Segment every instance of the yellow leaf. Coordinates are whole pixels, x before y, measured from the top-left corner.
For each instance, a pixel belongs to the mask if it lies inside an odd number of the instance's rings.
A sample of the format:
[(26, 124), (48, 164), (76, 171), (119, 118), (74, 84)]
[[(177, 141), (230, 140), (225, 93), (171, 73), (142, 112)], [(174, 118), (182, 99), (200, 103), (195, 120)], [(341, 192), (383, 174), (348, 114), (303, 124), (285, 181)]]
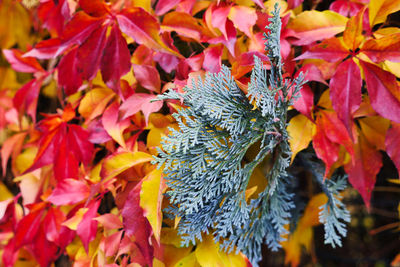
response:
[(315, 126), (313, 122), (309, 120), (305, 115), (299, 114), (291, 119), (287, 128), (290, 137), (289, 142), (292, 152), (292, 156), (291, 160), (292, 162), (298, 152), (308, 147), (308, 146), (312, 139), (313, 134), (313, 130)]
[(383, 69), (388, 71), (395, 75), (398, 78), (400, 78), (400, 62), (398, 62), (384, 61), (383, 68)]
[(17, 170), (20, 173), (22, 173), (26, 170), (32, 165), (34, 160), (37, 153), (38, 148), (36, 147), (29, 147), (26, 149), (20, 154), (16, 157), (15, 165)]
[(108, 88), (101, 87), (99, 88), (95, 88), (91, 90), (87, 93), (85, 95), (81, 101), (78, 109), (79, 113), (88, 121), (92, 120), (95, 117), (102, 114), (109, 101), (116, 95), (112, 90)]
[(241, 254), (236, 254), (233, 252), (229, 254), (219, 250), (219, 244), (214, 242), (212, 235), (208, 235), (204, 237), (202, 242), (197, 245), (195, 252), (198, 263), (203, 267), (223, 267), (227, 266), (234, 267), (248, 266), (248, 260)]
[(164, 251), (163, 260), (166, 267), (172, 266), (176, 266), (177, 263), (182, 260), (191, 253), (191, 251), (192, 247), (188, 247), (178, 248), (172, 245), (163, 245)]
[(267, 11), (270, 15), (272, 15), (271, 13), (274, 9), (275, 4), (278, 3), (278, 5), (280, 9), (280, 16), (283, 16), (283, 13), (284, 15), (288, 7), (288, 5), (286, 1), (278, 0), (269, 0), (265, 2), (264, 1), (264, 5)]
[(1, 181), (0, 183), (0, 201), (3, 201), (9, 199), (13, 197), (13, 195), (8, 189)]
[(196, 258), (196, 256), (194, 252), (191, 253), (179, 261), (174, 265), (172, 266), (177, 267), (196, 267), (201, 266), (197, 263)]
[(25, 49), (27, 44), (30, 43), (31, 39), (29, 35), (31, 27), (30, 16), (28, 12), (18, 1), (8, 0), (4, 0), (0, 2), (0, 48), (9, 48), (18, 43), (20, 48)]
[(369, 17), (370, 25), (372, 26), (376, 24), (385, 22), (388, 15), (397, 11), (400, 10), (400, 1), (398, 0), (371, 0), (369, 3)]
[(163, 192), (166, 187), (162, 177), (162, 171), (159, 169), (155, 169), (147, 175), (143, 180), (141, 189), (140, 194), (140, 206), (143, 208), (145, 216), (151, 224), (153, 231), (155, 237), (158, 242), (160, 241), (160, 233), (161, 229), (162, 219), (161, 205), (163, 196)]
[(297, 37), (300, 39), (296, 44), (302, 45), (305, 44), (309, 44), (317, 40), (320, 40), (332, 37), (337, 34), (344, 31), (348, 18), (345, 17), (335, 12), (328, 10), (322, 11), (311, 10), (313, 11), (305, 11), (301, 13), (297, 16), (289, 23), (287, 27), (295, 32)]
[(367, 117), (359, 119), (358, 122), (360, 123), (361, 129), (364, 135), (370, 144), (374, 146), (379, 150), (386, 150), (385, 142), (386, 134), (387, 131), (390, 125), (390, 121), (380, 116), (370, 116), (372, 117)]
[(80, 208), (75, 214), (75, 215), (66, 221), (61, 224), (71, 229), (76, 231), (77, 229), (77, 227), (82, 220), (83, 217), (88, 210), (88, 208)]
[(103, 165), (102, 173), (105, 180), (111, 179), (126, 170), (136, 165), (151, 161), (154, 158), (150, 154), (143, 152), (138, 151), (134, 152), (125, 152), (117, 153), (104, 160)]

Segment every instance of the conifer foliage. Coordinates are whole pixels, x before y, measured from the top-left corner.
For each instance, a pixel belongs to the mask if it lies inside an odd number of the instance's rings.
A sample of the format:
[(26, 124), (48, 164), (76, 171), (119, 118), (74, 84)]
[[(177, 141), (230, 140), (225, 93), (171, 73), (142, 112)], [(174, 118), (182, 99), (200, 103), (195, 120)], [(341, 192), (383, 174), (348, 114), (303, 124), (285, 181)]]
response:
[[(179, 231), (185, 245), (195, 244), (197, 239), (202, 240), (202, 234), (211, 231), (217, 243), (222, 241), (222, 246), (229, 251), (235, 250), (244, 252), (255, 265), (261, 258), (261, 246), (264, 242), (273, 250), (278, 250), (284, 234), (288, 233), (284, 226), (290, 222), (291, 210), (296, 208), (287, 186), (293, 178), (287, 171), (291, 155), (287, 130), (287, 112), (305, 82), (303, 73), (293, 80), (283, 79), (280, 45), (281, 24), (278, 5), (276, 6), (267, 28), (269, 32), (265, 35), (268, 58), (271, 64), (271, 69), (267, 71), (260, 58), (256, 57), (247, 96), (242, 92), (234, 80), (228, 67), (224, 66), (219, 73), (207, 74), (204, 82), (200, 78), (190, 86), (186, 86), (183, 94), (172, 90), (159, 97), (160, 100), (168, 99), (183, 100), (184, 107), (173, 115), (179, 125), (179, 130), (170, 129), (170, 134), (164, 138), (156, 162), (163, 169), (169, 190), (168, 194), (173, 205), (169, 210), (173, 216), (179, 217)], [(320, 219), (325, 225), (326, 243), (340, 245), (340, 238), (335, 229), (345, 237), (345, 226), (339, 220), (349, 221), (349, 214), (340, 201), (334, 195), (344, 188), (342, 179), (338, 185), (331, 181), (332, 185), (325, 188), (330, 200), (322, 209)], [(267, 187), (254, 198), (247, 199), (246, 192), (252, 172), (268, 155), (271, 166), (266, 175)], [(259, 152), (251, 162), (243, 163), (247, 150), (254, 144), (259, 145)]]

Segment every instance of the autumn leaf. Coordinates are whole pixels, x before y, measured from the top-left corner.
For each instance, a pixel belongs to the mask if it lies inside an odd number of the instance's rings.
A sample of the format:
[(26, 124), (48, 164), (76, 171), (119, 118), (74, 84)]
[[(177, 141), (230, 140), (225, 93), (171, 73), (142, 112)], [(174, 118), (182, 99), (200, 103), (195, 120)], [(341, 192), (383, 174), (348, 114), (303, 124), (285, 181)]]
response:
[(340, 14), (328, 10), (322, 11), (311, 10), (313, 11), (305, 11), (296, 16), (287, 26), (290, 29), (294, 31), (293, 37), (299, 38), (295, 41), (293, 43), (297, 45), (305, 45), (313, 43), (315, 41), (320, 40), (327, 39), (341, 32), (343, 32), (348, 19)]
[(291, 149), (292, 153), (291, 160), (293, 163), (293, 160), (299, 151), (303, 150), (303, 149), (307, 148), (312, 139), (313, 135), (313, 131), (315, 127), (314, 123), (305, 116), (300, 114), (291, 119), (287, 128), (290, 137), (289, 142)]
[(59, 182), (51, 194), (47, 199), (48, 201), (57, 206), (75, 204), (80, 202), (88, 197), (90, 193), (90, 187), (83, 181), (72, 179), (64, 179), (63, 181)]
[(151, 234), (152, 234), (151, 226), (149, 222), (144, 215), (144, 212), (140, 205), (140, 199), (141, 183), (139, 183), (130, 191), (125, 204), (122, 210), (123, 223), (126, 234), (131, 237), (135, 237), (135, 243), (144, 259), (144, 262), (141, 264), (147, 264), (151, 267), (153, 262), (154, 250), (150, 243)]
[(400, 121), (400, 92), (398, 83), (395, 76), (389, 72), (385, 71), (373, 64), (360, 60), (360, 64), (362, 67), (364, 74), (368, 92), (371, 100), (371, 104), (375, 111), (383, 117), (399, 123)]
[(104, 81), (108, 86), (121, 95), (120, 90), (120, 77), (130, 71), (131, 67), (130, 57), (130, 53), (128, 49), (127, 43), (121, 32), (116, 24), (112, 27), (105, 46), (102, 59), (101, 60), (101, 71), (102, 77)]
[(396, 167), (398, 171), (400, 178), (400, 156), (399, 149), (398, 149), (400, 144), (399, 141), (400, 128), (400, 124), (396, 123), (392, 123), (391, 127), (387, 132), (385, 142), (386, 151), (392, 160)]
[(400, 2), (398, 1), (384, 0), (371, 0), (368, 5), (369, 9), (369, 21), (371, 26), (385, 21), (388, 15), (397, 11), (400, 10)]
[(344, 124), (351, 137), (352, 134), (352, 114), (357, 110), (361, 103), (361, 91), (362, 81), (361, 74), (359, 68), (356, 64), (352, 59), (348, 59), (338, 65), (335, 73), (331, 79), (329, 84), (330, 88), (330, 96), (332, 100), (332, 104), (339, 118)]
[(354, 188), (360, 193), (368, 209), (370, 208), (370, 200), (372, 195), (372, 191), (375, 185), (377, 175), (382, 166), (382, 158), (381, 154), (377, 150), (370, 146), (363, 135), (359, 133), (359, 137), (358, 142), (354, 145), (355, 154), (353, 160), (349, 163), (345, 165), (345, 170), (349, 177), (349, 181)]
[(144, 44), (148, 47), (154, 49), (158, 51), (162, 51), (173, 54), (179, 57), (181, 57), (179, 54), (167, 47), (160, 37), (160, 26), (157, 20), (143, 9), (135, 7), (136, 8), (127, 9), (123, 10), (120, 14), (117, 15), (117, 19), (119, 24), (120, 30), (129, 36), (131, 36), (136, 42), (140, 44)]
[(162, 221), (161, 205), (163, 198), (163, 194), (166, 188), (164, 180), (162, 177), (162, 170), (158, 169), (155, 169), (143, 178), (140, 193), (140, 206), (142, 207), (144, 216), (147, 218), (152, 228), (157, 241), (160, 242), (160, 236)]
[(106, 180), (114, 177), (126, 170), (136, 165), (151, 161), (153, 158), (151, 155), (143, 152), (138, 151), (136, 152), (124, 152), (116, 153), (105, 159), (103, 163), (103, 167), (101, 173), (102, 177)]

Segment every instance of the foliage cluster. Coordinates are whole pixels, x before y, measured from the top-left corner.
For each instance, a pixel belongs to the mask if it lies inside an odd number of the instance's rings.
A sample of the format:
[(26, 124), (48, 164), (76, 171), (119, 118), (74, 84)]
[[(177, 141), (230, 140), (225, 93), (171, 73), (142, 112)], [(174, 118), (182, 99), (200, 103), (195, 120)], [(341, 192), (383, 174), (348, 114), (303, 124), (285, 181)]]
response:
[[(313, 239), (313, 227), (324, 221), (328, 243), (341, 244), (337, 234), (344, 235), (342, 221), (332, 224), (337, 218), (350, 219), (340, 200), (339, 191), (344, 190), (345, 179), (336, 173), (345, 172), (351, 185), (359, 192), (368, 208), (384, 154), (400, 171), (400, 87), (400, 28), (391, 22), (390, 15), (400, 10), (400, 0), (335, 0), (327, 10), (319, 11), (319, 1), (287, 0), (250, 1), (140, 0), (0, 0), (0, 7), (0, 133), (2, 178), (0, 185), (0, 252), (3, 266), (20, 266), (27, 263), (48, 266), (66, 260), (77, 266), (247, 266), (261, 259), (260, 246), (268, 232), (251, 236), (258, 240), (245, 244), (246, 231), (271, 227), (274, 237), (265, 239), (271, 247), (283, 246), (286, 264), (299, 265), (303, 247), (310, 252)], [(271, 204), (270, 218), (258, 229), (256, 223), (245, 225), (246, 216), (262, 216), (256, 210), (275, 200), (262, 201), (268, 192), (280, 199), (288, 198), (290, 189), (296, 199), (300, 190), (290, 183), (276, 183), (266, 175), (283, 171), (290, 162), (296, 168), (300, 166), (320, 184), (325, 195), (311, 190), (304, 209), (280, 210)], [(275, 35), (275, 45), (267, 54), (264, 50), (264, 32), (275, 5), (279, 5), (282, 24)], [(159, 162), (172, 152), (188, 158), (191, 168), (183, 162), (163, 171), (150, 162), (156, 158)], [(289, 85), (279, 97), (285, 80), (294, 80), (301, 84), (301, 71), (310, 83), (301, 88), (300, 97), (293, 99)], [(215, 175), (205, 189), (198, 191), (198, 178), (214, 169)], [(291, 158), (277, 159), (276, 146), (286, 151), (292, 150)], [(216, 214), (211, 218), (189, 217), (200, 209), (212, 209), (203, 214)], [(230, 249), (234, 244), (241, 251), (220, 251), (214, 237)], [(151, 101), (166, 90), (169, 96), (180, 100)], [(199, 133), (208, 131), (212, 133), (171, 138), (193, 131), (197, 127)], [(193, 181), (189, 188), (178, 188), (182, 178)], [(218, 155), (221, 161), (207, 162), (207, 153)], [(221, 171), (231, 171), (226, 180), (218, 180)], [(288, 113), (276, 106), (290, 104), (293, 109)], [(258, 84), (271, 85), (270, 91), (260, 91)], [(238, 148), (250, 139), (251, 143), (244, 152)], [(227, 233), (232, 216), (238, 221)], [(247, 212), (231, 210), (241, 205)], [(273, 133), (284, 136), (277, 143)], [(194, 245), (193, 235), (202, 239)], [(216, 225), (224, 226), (205, 234)], [(187, 190), (183, 200), (179, 190)], [(227, 157), (232, 165), (223, 166)], [(209, 197), (220, 193), (220, 200)], [(278, 39), (281, 50), (276, 55)], [(268, 100), (264, 92), (272, 92)], [(215, 138), (200, 139), (213, 134)]]

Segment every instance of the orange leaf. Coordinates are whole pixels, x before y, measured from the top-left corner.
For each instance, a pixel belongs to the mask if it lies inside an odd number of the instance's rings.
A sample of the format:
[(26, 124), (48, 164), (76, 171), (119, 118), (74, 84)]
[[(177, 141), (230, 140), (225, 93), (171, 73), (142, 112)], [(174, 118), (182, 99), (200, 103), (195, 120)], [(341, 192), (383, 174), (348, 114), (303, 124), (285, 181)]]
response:
[(315, 126), (313, 122), (309, 120), (305, 115), (299, 114), (291, 119), (287, 128), (290, 137), (289, 142), (291, 148), (292, 154), (291, 160), (292, 162), (298, 152), (308, 147), (308, 146), (312, 139), (313, 133)]
[(361, 52), (365, 54), (373, 61), (377, 63), (387, 60), (395, 62), (400, 62), (400, 33), (391, 34), (386, 36), (379, 39), (373, 39), (367, 40), (361, 48)]
[(363, 20), (364, 14), (366, 7), (365, 7), (359, 11), (356, 16), (350, 18), (350, 19), (347, 23), (346, 28), (343, 34), (343, 39), (345, 44), (353, 51), (355, 51), (359, 46), (364, 39), (364, 37), (362, 33), (363, 29)]

